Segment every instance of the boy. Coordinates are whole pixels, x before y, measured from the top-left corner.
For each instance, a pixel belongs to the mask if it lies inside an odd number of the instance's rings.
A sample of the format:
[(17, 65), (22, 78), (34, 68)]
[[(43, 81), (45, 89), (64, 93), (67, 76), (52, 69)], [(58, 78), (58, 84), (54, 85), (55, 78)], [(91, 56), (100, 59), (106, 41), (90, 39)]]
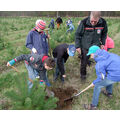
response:
[[(36, 74), (35, 70), (36, 71), (38, 72), (40, 76), (40, 80), (44, 80), (44, 81), (49, 88), (50, 84), (47, 77), (46, 70), (50, 70), (54, 68), (55, 64), (55, 63), (54, 59), (51, 58), (43, 54), (42, 55), (34, 54), (27, 54), (25, 55), (21, 55), (12, 60), (7, 63), (7, 66), (11, 66), (16, 62), (17, 62), (21, 61), (26, 60), (26, 64), (32, 68), (32, 70), (30, 69), (26, 69), (28, 70), (29, 78), (33, 80), (36, 78)], [(29, 81), (28, 84), (28, 85), (30, 89), (33, 85), (32, 82)]]
[(101, 88), (106, 87), (106, 91), (103, 91), (104, 95), (105, 95), (110, 98), (112, 97), (112, 92), (113, 84), (117, 82), (120, 82), (120, 56), (116, 55), (117, 54), (110, 53), (104, 50), (101, 50), (99, 46), (94, 45), (90, 47), (88, 52), (87, 57), (89, 54), (91, 58), (92, 58), (96, 61), (96, 65), (95, 67), (96, 71), (97, 79), (93, 81), (93, 83), (91, 85), (92, 88), (94, 85), (94, 88), (92, 104), (88, 105), (84, 105), (85, 109), (96, 109), (98, 104), (99, 97), (100, 91), (101, 93)]
[(61, 80), (64, 84), (64, 78), (66, 77), (65, 73), (64, 62), (65, 64), (69, 56), (74, 56), (75, 55), (76, 49), (74, 45), (62, 44), (58, 45), (53, 51), (53, 56), (55, 59), (56, 65), (56, 69), (54, 77), (54, 81), (56, 81), (60, 72), (61, 76), (60, 74)]

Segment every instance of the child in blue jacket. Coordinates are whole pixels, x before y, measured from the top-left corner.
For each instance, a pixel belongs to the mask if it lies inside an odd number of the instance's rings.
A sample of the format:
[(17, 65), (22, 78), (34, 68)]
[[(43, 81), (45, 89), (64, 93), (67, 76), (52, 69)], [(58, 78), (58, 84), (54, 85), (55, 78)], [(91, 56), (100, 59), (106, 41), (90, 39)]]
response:
[(50, 22), (49, 26), (47, 27), (50, 28), (52, 29), (52, 33), (55, 25), (54, 24), (54, 20), (53, 18)]
[(46, 25), (46, 23), (42, 20), (37, 21), (39, 20), (37, 20), (35, 28), (33, 28), (33, 30), (29, 32), (29, 33), (26, 40), (26, 47), (30, 49), (33, 53), (37, 54), (41, 55), (39, 54), (44, 54), (48, 55), (48, 46), (47, 37), (48, 37), (43, 30), (45, 29)]
[(67, 27), (69, 27), (69, 28), (66, 33), (72, 32), (75, 28), (74, 29), (74, 25), (73, 25), (71, 20), (68, 20), (66, 23)]
[(89, 55), (95, 60), (96, 64), (95, 68), (96, 70), (97, 79), (93, 81), (93, 83), (91, 85), (92, 88), (94, 85), (94, 88), (92, 104), (83, 106), (87, 109), (96, 109), (96, 108), (98, 104), (99, 97), (101, 90), (101, 88), (106, 87), (106, 89), (107, 90), (103, 91), (104, 95), (105, 95), (110, 98), (112, 97), (112, 92), (113, 84), (117, 82), (120, 82), (120, 56), (116, 55), (117, 54), (110, 53), (104, 50), (101, 50), (98, 46), (94, 45), (90, 47), (88, 52), (87, 56)]

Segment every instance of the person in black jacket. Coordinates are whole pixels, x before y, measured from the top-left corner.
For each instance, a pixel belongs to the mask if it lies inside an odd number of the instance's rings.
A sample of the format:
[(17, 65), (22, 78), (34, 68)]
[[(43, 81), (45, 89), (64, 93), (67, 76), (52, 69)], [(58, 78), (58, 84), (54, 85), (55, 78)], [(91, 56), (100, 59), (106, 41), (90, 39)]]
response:
[(62, 25), (63, 21), (61, 17), (59, 16), (58, 16), (55, 22), (57, 23), (57, 31), (59, 29), (60, 25), (61, 23)]
[(53, 57), (55, 58), (56, 66), (54, 77), (54, 79), (52, 80), (56, 81), (60, 73), (60, 76), (61, 80), (64, 84), (64, 78), (66, 77), (65, 73), (64, 62), (65, 64), (69, 56), (74, 56), (76, 51), (76, 49), (74, 45), (62, 44), (58, 45), (53, 51)]
[(86, 56), (87, 53), (89, 48), (93, 45), (97, 45), (98, 46), (102, 48), (100, 49), (104, 49), (105, 42), (107, 35), (107, 25), (106, 21), (102, 18), (101, 17), (101, 12), (99, 11), (92, 11), (90, 14), (90, 16), (82, 20), (79, 25), (76, 31), (75, 36), (75, 44), (76, 50), (80, 55), (81, 53), (81, 66), (80, 70), (81, 76), (81, 80), (85, 80), (86, 78), (87, 70), (86, 72), (87, 63), (88, 65), (90, 64), (89, 57), (90, 56)]

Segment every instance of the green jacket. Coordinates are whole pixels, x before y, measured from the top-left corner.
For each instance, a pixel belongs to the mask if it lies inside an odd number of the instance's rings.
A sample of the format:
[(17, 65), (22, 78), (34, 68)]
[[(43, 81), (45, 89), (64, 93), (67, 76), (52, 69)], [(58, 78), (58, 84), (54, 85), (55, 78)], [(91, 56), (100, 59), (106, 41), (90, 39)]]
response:
[(82, 48), (89, 49), (90, 46), (95, 45), (99, 46), (101, 45), (105, 45), (105, 41), (107, 36), (107, 25), (106, 21), (102, 18), (100, 18), (97, 24), (98, 25), (92, 26), (90, 22), (90, 17), (86, 17), (88, 18), (83, 19), (78, 27), (76, 32), (75, 35), (75, 47), (78, 48)]

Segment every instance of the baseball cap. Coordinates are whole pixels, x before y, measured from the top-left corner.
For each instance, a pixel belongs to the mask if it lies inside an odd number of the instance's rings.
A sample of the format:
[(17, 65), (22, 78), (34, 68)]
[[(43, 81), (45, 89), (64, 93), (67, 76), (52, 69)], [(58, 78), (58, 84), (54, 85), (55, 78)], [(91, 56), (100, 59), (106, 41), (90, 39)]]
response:
[(95, 45), (94, 45), (90, 47), (89, 50), (87, 54), (87, 56), (90, 55), (94, 53), (99, 49), (101, 48)]
[(76, 51), (75, 45), (69, 45), (68, 50), (68, 52), (69, 56), (74, 56)]

